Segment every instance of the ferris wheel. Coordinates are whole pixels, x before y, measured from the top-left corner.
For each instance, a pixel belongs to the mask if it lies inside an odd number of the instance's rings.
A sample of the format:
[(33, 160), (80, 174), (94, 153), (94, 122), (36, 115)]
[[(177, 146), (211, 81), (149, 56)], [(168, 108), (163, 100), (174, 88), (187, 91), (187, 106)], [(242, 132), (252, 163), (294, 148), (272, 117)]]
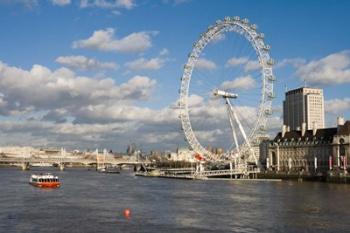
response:
[[(253, 161), (257, 162), (256, 153), (253, 148), (261, 135), (266, 135), (267, 117), (272, 114), (272, 101), (274, 97), (273, 84), (275, 80), (272, 68), (274, 63), (269, 54), (270, 46), (264, 43), (264, 34), (258, 32), (256, 24), (250, 24), (248, 19), (241, 19), (237, 17), (226, 17), (222, 20), (217, 20), (215, 24), (209, 27), (194, 44), (185, 66), (181, 80), (180, 95), (178, 104), (180, 111), (180, 117), (185, 138), (193, 150), (206, 160), (214, 161), (240, 158), (241, 162)], [(212, 147), (216, 146), (216, 152)]]

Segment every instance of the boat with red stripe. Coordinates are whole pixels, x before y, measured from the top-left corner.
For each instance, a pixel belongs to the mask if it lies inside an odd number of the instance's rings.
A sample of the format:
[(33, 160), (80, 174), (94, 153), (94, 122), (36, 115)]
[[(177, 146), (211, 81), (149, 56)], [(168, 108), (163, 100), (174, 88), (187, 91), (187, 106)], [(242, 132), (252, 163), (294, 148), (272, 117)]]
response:
[(49, 173), (44, 173), (46, 174), (41, 174), (37, 175), (35, 174), (31, 175), (29, 183), (34, 186), (36, 187), (43, 188), (57, 188), (61, 186), (60, 180), (59, 180), (58, 176), (55, 176)]

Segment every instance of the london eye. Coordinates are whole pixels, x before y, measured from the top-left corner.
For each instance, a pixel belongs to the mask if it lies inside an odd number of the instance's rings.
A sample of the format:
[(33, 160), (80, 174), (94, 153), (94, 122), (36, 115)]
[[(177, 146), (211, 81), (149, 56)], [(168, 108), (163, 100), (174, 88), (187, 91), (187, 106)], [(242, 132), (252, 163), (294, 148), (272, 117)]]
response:
[[(182, 128), (186, 139), (191, 148), (203, 158), (209, 161), (237, 160), (241, 163), (253, 162), (257, 163), (257, 157), (253, 147), (258, 144), (259, 137), (266, 134), (268, 116), (272, 114), (272, 101), (274, 97), (273, 84), (275, 80), (272, 68), (274, 62), (269, 55), (270, 46), (264, 43), (264, 34), (258, 32), (256, 24), (250, 24), (248, 19), (243, 19), (237, 17), (226, 17), (222, 20), (218, 20), (205, 31), (194, 44), (184, 68), (181, 81), (179, 105)], [(213, 150), (212, 145), (219, 149)]]

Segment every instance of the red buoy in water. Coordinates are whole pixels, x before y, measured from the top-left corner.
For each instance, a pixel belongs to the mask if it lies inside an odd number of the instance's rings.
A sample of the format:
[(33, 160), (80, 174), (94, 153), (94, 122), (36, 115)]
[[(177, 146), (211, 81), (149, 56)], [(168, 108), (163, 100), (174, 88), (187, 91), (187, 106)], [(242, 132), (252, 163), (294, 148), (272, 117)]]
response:
[(125, 210), (124, 208), (123, 214), (125, 218), (130, 218), (131, 214), (131, 213), (130, 209), (126, 208)]

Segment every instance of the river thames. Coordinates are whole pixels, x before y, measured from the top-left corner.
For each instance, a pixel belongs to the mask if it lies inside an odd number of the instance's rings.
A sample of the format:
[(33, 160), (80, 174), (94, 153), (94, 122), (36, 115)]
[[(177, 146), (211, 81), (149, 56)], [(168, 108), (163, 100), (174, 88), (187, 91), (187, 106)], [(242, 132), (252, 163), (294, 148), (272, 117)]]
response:
[[(21, 171), (15, 168), (0, 168), (0, 232), (22, 232), (29, 233), (54, 232), (211, 232), (350, 232), (349, 212), (350, 204), (350, 185), (305, 182), (301, 183), (294, 182), (214, 181), (182, 180), (155, 178), (135, 177), (131, 171), (124, 171), (120, 174), (105, 174), (83, 169), (68, 169), (62, 172), (54, 169), (35, 169), (28, 171)], [(30, 174), (46, 171), (52, 172), (61, 178), (62, 185), (59, 189), (51, 190), (36, 188), (28, 184)], [(125, 208), (131, 209), (131, 216), (128, 220), (122, 215)]]

